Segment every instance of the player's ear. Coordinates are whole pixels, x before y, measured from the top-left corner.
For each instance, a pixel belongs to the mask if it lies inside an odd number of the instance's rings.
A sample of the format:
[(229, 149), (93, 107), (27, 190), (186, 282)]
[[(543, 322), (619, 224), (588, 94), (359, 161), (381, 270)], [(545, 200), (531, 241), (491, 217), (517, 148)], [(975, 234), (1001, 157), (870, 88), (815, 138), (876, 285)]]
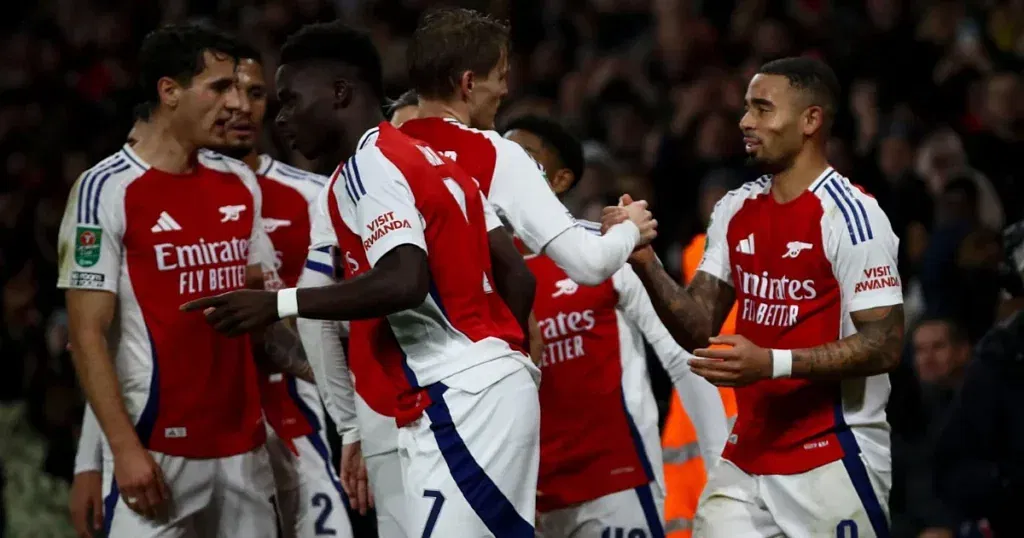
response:
[(811, 105), (804, 111), (803, 118), (803, 130), (805, 135), (809, 136), (813, 134), (824, 127), (825, 119), (824, 114), (824, 110), (821, 106), (815, 105)]
[(475, 75), (471, 69), (463, 72), (459, 80), (459, 96), (467, 100), (473, 89), (475, 81)]
[(157, 82), (157, 92), (160, 99), (160, 102), (172, 109), (177, 108), (183, 88), (177, 81), (169, 77), (162, 77)]
[(353, 89), (351, 84), (348, 80), (340, 78), (334, 79), (333, 90), (333, 109), (340, 109), (348, 107), (352, 99), (352, 95)]

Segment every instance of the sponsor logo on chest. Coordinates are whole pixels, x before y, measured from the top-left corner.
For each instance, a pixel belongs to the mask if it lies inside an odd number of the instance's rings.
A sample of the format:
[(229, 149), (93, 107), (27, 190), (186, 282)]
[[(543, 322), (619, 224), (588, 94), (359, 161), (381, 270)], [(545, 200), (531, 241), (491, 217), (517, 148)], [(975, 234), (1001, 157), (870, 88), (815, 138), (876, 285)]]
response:
[(814, 244), (797, 240), (771, 244), (763, 241), (755, 245), (755, 234), (751, 233), (736, 243), (735, 252), (747, 255), (734, 258), (733, 278), (739, 301), (739, 315), (742, 320), (766, 327), (788, 327), (796, 325), (800, 317), (802, 304), (816, 299), (821, 295), (822, 284), (814, 278), (807, 278), (816, 272), (814, 256), (805, 253), (814, 250)]

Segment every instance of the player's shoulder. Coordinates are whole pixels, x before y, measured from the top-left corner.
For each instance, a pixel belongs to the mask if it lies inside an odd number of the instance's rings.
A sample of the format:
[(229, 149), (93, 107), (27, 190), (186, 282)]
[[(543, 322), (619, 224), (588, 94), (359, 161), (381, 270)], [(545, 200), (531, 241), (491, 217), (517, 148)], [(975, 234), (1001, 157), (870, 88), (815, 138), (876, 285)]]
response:
[(198, 153), (198, 161), (201, 166), (212, 171), (222, 173), (235, 175), (247, 182), (251, 181), (255, 182), (255, 175), (249, 167), (242, 161), (211, 150), (201, 149)]
[(891, 234), (888, 218), (874, 197), (848, 178), (833, 169), (829, 169), (811, 185), (810, 189), (817, 197), (822, 205), (824, 225), (833, 231), (848, 234), (853, 244), (869, 241), (882, 234)]
[(770, 191), (772, 179), (772, 175), (764, 175), (754, 180), (749, 181), (738, 187), (727, 192), (716, 204), (713, 212), (714, 218), (728, 218), (735, 214), (747, 201), (752, 200), (760, 196), (768, 194)]
[(329, 180), (327, 177), (300, 169), (275, 159), (265, 154), (260, 156), (260, 164), (257, 172), (257, 176), (269, 179), (285, 185), (299, 192), (309, 202), (313, 201)]
[(80, 175), (73, 188), (73, 194), (77, 199), (77, 203), (99, 205), (101, 198), (117, 195), (123, 195), (124, 189), (129, 183), (144, 175), (149, 167), (128, 148), (124, 148), (101, 160)]

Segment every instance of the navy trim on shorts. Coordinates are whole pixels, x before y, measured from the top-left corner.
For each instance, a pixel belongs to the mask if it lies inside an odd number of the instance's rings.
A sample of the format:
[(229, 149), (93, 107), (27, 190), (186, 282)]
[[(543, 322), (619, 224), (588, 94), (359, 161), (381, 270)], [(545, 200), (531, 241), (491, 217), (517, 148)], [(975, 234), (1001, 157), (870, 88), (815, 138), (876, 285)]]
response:
[[(149, 339), (152, 352), (152, 372), (149, 395), (135, 428), (138, 437), (144, 448), (149, 449), (149, 444), (157, 418), (159, 402), (159, 368), (157, 360), (156, 348), (151, 333), (147, 326), (147, 335)], [(104, 520), (103, 527), (105, 535), (109, 536), (115, 510), (119, 497), (119, 491), (116, 478), (112, 478), (110, 491), (104, 499)]]
[(488, 529), (497, 538), (533, 538), (535, 534), (533, 525), (525, 520), (516, 510), (514, 506), (475, 460), (455, 426), (448, 407), (443, 396), (448, 387), (440, 382), (426, 387), (433, 403), (424, 410), (431, 421), (430, 428), (452, 476), (466, 500)]
[(299, 395), (296, 378), (288, 375), (286, 379), (288, 394), (310, 425), (314, 431), (306, 437), (320, 456), (325, 466), (325, 470), (333, 485), (337, 491), (346, 509), (350, 508), (349, 500), (334, 470), (329, 449), (323, 441), (319, 433), (322, 427), (315, 413)]
[(866, 511), (873, 530), (877, 538), (890, 538), (889, 524), (884, 511), (870, 480), (867, 469), (860, 456), (861, 450), (852, 431), (846, 423), (843, 414), (841, 394), (834, 408), (836, 427), (836, 434), (843, 452), (842, 462), (861, 501)]

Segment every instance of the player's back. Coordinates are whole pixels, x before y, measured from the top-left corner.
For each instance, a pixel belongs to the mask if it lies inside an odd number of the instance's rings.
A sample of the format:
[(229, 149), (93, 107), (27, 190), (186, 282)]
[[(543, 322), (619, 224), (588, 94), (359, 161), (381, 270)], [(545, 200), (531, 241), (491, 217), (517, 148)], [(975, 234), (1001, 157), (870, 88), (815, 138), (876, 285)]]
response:
[(501, 217), (513, 227), (516, 233), (533, 252), (541, 252), (549, 242), (575, 223), (566, 209), (552, 192), (545, 178), (543, 168), (516, 143), (503, 138), (497, 132), (479, 130), (468, 127), (451, 118), (419, 118), (405, 122), (400, 129), (403, 133), (427, 143), (437, 152), (454, 161), (478, 183), (480, 189)]
[[(902, 303), (900, 285), (895, 266), (896, 238), (877, 203), (830, 167), (802, 195), (783, 205), (775, 201), (770, 192), (771, 180), (768, 176), (729, 193), (716, 209), (708, 236), (709, 250), (700, 269), (730, 282), (736, 291), (738, 314), (735, 331), (762, 347), (772, 349), (803, 349), (834, 342), (856, 332), (849, 312)], [(751, 474), (795, 474), (862, 452), (876, 468), (888, 468), (889, 439), (884, 410), (890, 389), (886, 375), (835, 381), (780, 379), (763, 381), (736, 390), (738, 418), (723, 455)]]
[(612, 278), (595, 287), (577, 285), (547, 256), (528, 256), (527, 263), (538, 281), (534, 310), (545, 344), (541, 366), (543, 378), (540, 389), (541, 415), (541, 456), (538, 486), (538, 509), (544, 513), (651, 483), (660, 475), (650, 461), (658, 449), (657, 413), (642, 356), (643, 340), (617, 312), (619, 296)]
[[(387, 316), (387, 324), (367, 325), (354, 321), (350, 327), (350, 351), (356, 353), (360, 344), (384, 363), (390, 378), (408, 395), (463, 370), (497, 359), (516, 355), (511, 346), (525, 338), (508, 308), (494, 309), (489, 297), (493, 291), (484, 201), (473, 179), (457, 166), (436, 154), (425, 143), (412, 139), (385, 123), (379, 125), (379, 135), (339, 168), (332, 179), (331, 213), (343, 222), (334, 224), (344, 258), (354, 260), (359, 269), (345, 274), (353, 277), (373, 267), (385, 253), (404, 243), (416, 244), (426, 252), (430, 275), (430, 290), (422, 305)], [(426, 398), (415, 398), (421, 410)], [(414, 228), (423, 235), (407, 235)]]
[(265, 435), (257, 390), (257, 378), (248, 337), (232, 338), (216, 333), (200, 314), (180, 312), (180, 305), (190, 300), (245, 287), (254, 230), (260, 211), (259, 194), (254, 178), (218, 156), (202, 155), (192, 173), (176, 175), (150, 168), (127, 147), (83, 174), (74, 187), (61, 228), (62, 256), (58, 287), (109, 291), (118, 295), (116, 365), (125, 404), (143, 442), (149, 449), (170, 455), (199, 458), (220, 457), (246, 452), (262, 443)]

